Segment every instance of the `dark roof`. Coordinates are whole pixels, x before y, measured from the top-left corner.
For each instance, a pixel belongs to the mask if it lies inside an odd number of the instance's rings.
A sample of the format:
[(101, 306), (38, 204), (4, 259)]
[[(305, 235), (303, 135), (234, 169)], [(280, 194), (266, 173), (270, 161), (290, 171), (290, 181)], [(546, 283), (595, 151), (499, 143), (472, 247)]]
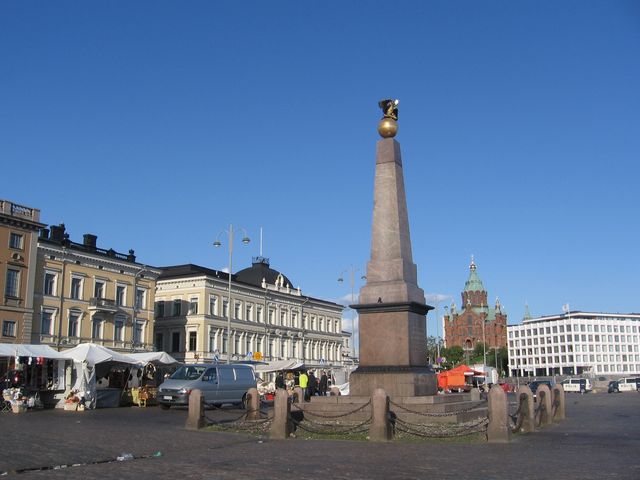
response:
[(293, 283), (284, 275), (269, 267), (269, 259), (264, 257), (253, 257), (252, 266), (236, 273), (234, 278), (239, 282), (261, 287), (263, 279), (269, 284), (275, 284), (278, 276), (282, 275), (285, 288), (287, 285), (293, 289)]
[(157, 280), (161, 280), (171, 278), (189, 276), (200, 274), (208, 275), (222, 279), (228, 280), (228, 273), (192, 264), (186, 264), (184, 265), (171, 266), (165, 267), (161, 267), (162, 273)]

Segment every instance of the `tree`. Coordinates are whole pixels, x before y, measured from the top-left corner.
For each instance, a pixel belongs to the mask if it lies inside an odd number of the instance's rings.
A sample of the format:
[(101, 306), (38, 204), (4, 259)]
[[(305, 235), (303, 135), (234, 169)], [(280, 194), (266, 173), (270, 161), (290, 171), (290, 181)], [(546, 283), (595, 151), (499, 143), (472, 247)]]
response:
[(448, 348), (441, 348), (441, 357), (447, 359), (443, 362), (443, 366), (450, 368), (460, 364), (464, 357), (464, 352), (461, 346), (456, 345)]

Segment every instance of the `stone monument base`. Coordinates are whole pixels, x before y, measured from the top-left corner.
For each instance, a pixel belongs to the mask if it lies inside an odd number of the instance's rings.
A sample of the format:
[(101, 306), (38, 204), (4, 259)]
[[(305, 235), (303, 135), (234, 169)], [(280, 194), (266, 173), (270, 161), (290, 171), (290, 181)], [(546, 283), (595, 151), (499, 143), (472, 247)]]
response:
[(428, 396), (437, 394), (437, 376), (433, 371), (426, 367), (361, 367), (351, 373), (349, 379), (349, 396), (371, 396), (377, 388), (382, 388), (391, 397), (405, 397)]

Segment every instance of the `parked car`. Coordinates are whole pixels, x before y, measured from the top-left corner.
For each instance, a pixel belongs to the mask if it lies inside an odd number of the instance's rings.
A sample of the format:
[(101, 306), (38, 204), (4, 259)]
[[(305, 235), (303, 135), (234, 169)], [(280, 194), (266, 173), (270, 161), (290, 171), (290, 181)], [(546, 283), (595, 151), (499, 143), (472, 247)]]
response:
[(619, 385), (619, 389), (621, 392), (637, 390), (640, 384), (640, 377), (625, 377), (627, 378), (622, 378), (618, 380)]
[(548, 380), (537, 380), (529, 383), (528, 386), (531, 390), (535, 398), (537, 390), (538, 389), (540, 385), (547, 385), (550, 390), (552, 389), (554, 385), (552, 381)]
[(188, 406), (191, 390), (201, 389), (205, 404), (215, 406), (219, 406), (223, 404), (235, 404), (244, 406), (246, 402), (246, 392), (251, 388), (256, 388), (256, 382), (254, 370), (250, 365), (242, 364), (189, 364), (181, 367), (159, 386), (157, 396), (157, 402), (164, 410), (174, 406)]
[(564, 380), (561, 384), (566, 392), (578, 392), (582, 394), (592, 391), (592, 385), (589, 379), (581, 378), (573, 378)]
[(617, 381), (610, 381), (608, 385), (608, 393), (620, 393), (619, 384), (619, 382)]

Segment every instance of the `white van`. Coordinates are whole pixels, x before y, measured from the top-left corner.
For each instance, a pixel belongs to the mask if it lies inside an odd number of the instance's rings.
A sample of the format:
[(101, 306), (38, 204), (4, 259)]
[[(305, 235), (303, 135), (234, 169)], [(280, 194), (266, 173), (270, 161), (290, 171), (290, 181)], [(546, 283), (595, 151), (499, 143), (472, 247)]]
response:
[(584, 393), (592, 391), (592, 385), (589, 379), (581, 378), (572, 378), (561, 382), (565, 392), (575, 392)]
[(636, 391), (640, 385), (640, 377), (626, 377), (618, 380), (619, 384), (619, 391), (621, 392), (632, 391)]
[(186, 406), (189, 402), (189, 396), (192, 390), (201, 389), (205, 404), (217, 406), (226, 403), (230, 403), (245, 406), (246, 402), (246, 392), (251, 388), (256, 388), (256, 381), (254, 371), (250, 365), (242, 364), (189, 364), (183, 366), (159, 386), (157, 394), (157, 401), (161, 408), (167, 409), (173, 406)]

